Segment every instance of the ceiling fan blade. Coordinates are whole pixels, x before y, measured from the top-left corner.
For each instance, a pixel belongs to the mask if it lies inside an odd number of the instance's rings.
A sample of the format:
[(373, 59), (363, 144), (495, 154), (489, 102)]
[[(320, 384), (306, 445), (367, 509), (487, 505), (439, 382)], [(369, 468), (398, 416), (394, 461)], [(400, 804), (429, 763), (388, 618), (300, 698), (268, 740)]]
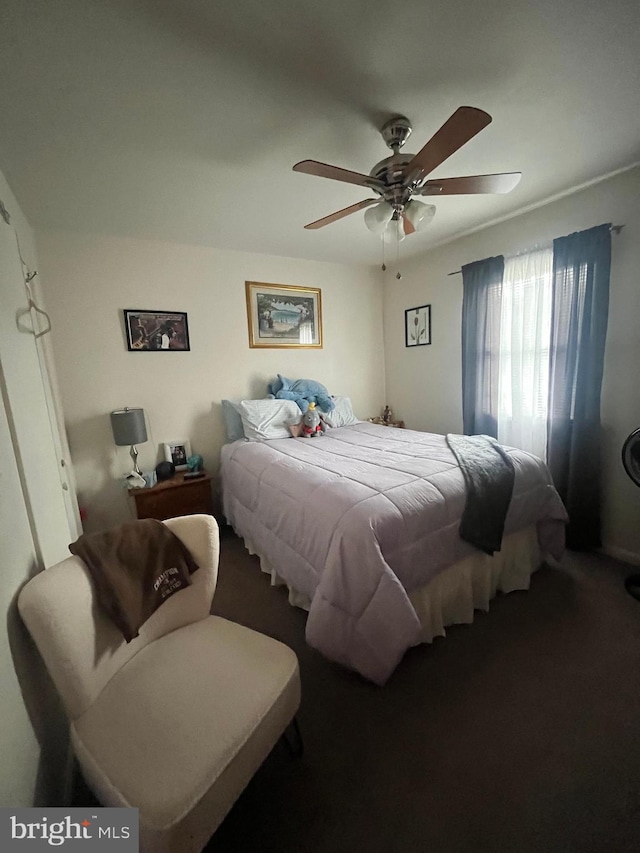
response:
[(340, 210), (304, 226), (307, 229), (314, 230), (323, 227), (351, 214), (359, 211), (379, 201), (379, 199), (367, 199)]
[(305, 160), (296, 164), (292, 167), (294, 171), (345, 182), (361, 186), (369, 187), (382, 186), (379, 181), (369, 176), (313, 160)]
[(491, 116), (483, 110), (466, 106), (460, 106), (456, 111), (405, 167), (405, 174), (410, 182), (422, 175), (427, 175), (471, 139), (492, 121)]
[(423, 187), (415, 190), (415, 194), (424, 196), (437, 195), (494, 193), (499, 194), (507, 193), (514, 189), (520, 181), (522, 174), (521, 172), (459, 177), (428, 180)]
[(416, 229), (415, 228), (407, 216), (403, 213), (403, 226), (405, 235), (409, 236), (411, 234), (415, 233)]

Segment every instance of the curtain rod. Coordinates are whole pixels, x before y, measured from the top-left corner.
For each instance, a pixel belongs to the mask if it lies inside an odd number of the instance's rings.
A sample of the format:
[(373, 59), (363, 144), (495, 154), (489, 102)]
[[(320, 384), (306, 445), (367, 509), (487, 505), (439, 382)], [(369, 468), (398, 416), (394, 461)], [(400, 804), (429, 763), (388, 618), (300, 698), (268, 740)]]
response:
[[(620, 225), (611, 225), (609, 231), (617, 233), (618, 235), (625, 226), (624, 224)], [(460, 274), (462, 274), (462, 270), (461, 269), (450, 272), (446, 275), (450, 276)]]

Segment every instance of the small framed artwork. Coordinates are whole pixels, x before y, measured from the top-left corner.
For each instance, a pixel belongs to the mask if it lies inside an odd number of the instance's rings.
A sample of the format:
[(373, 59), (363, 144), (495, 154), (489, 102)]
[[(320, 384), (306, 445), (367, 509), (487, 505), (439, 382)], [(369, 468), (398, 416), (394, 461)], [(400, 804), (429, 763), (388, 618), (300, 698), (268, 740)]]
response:
[(189, 440), (179, 440), (170, 442), (163, 444), (164, 452), (164, 456), (165, 460), (173, 463), (175, 467), (176, 471), (187, 470), (188, 466), (187, 461), (191, 455), (191, 446)]
[(431, 344), (431, 305), (424, 305), (405, 310), (405, 346), (409, 347), (427, 345)]
[(190, 347), (187, 320), (187, 314), (183, 312), (154, 311), (131, 309), (123, 309), (128, 351), (189, 351)]
[(249, 347), (254, 348), (322, 348), (322, 327), (321, 290), (316, 288), (251, 282), (245, 281), (249, 339)]

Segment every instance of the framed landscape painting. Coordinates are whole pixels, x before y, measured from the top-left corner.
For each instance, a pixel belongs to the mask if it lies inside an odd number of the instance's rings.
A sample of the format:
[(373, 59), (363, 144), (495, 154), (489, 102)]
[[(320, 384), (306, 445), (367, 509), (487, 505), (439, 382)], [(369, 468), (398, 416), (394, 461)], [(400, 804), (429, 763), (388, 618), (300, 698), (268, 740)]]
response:
[(187, 315), (183, 312), (175, 312), (129, 309), (123, 309), (128, 351), (190, 351)]
[(245, 281), (249, 339), (249, 347), (254, 348), (322, 348), (322, 324), (321, 293), (320, 289), (286, 285), (282, 285)]
[(425, 305), (405, 310), (405, 346), (409, 347), (427, 345), (431, 344), (431, 305)]

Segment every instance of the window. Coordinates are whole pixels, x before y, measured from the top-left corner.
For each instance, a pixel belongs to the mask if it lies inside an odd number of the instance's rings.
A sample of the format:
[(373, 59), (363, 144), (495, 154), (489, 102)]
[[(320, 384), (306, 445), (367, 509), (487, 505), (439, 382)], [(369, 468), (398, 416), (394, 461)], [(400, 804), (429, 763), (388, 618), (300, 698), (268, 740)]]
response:
[(600, 546), (600, 403), (608, 313), (611, 258), (611, 225), (607, 223), (554, 239), (553, 245), (536, 249), (508, 259), (500, 255), (463, 265), (462, 342), (462, 403), (464, 432), (469, 435), (489, 434), (502, 443), (520, 448), (545, 459), (555, 484), (570, 514), (568, 541), (578, 547)]
[(526, 450), (544, 458), (546, 453), (552, 301), (553, 250), (550, 246), (505, 259), (501, 299), (498, 362), (498, 440), (502, 443)]

